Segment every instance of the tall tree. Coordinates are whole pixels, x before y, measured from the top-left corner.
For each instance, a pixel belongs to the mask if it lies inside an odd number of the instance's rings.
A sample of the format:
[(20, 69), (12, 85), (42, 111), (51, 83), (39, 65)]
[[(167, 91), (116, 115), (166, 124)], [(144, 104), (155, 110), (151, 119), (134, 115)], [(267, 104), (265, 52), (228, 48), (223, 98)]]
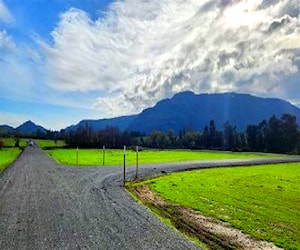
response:
[(284, 151), (282, 146), (284, 145), (284, 140), (282, 126), (282, 122), (273, 115), (269, 120), (268, 124), (268, 128), (266, 138), (266, 146), (268, 151), (271, 152), (280, 153)]
[(209, 147), (212, 148), (216, 148), (217, 146), (217, 131), (214, 120), (211, 120), (209, 124), (209, 145), (210, 143)]
[(298, 141), (298, 127), (296, 119), (296, 117), (289, 114), (285, 114), (281, 117), (281, 121), (283, 136), (283, 150), (286, 152), (291, 152), (295, 150), (296, 150), (297, 145)]
[(257, 139), (258, 134), (258, 130), (259, 130), (258, 126), (254, 125), (248, 125), (246, 131), (246, 136), (249, 149), (249, 150), (254, 151), (258, 151), (258, 137)]
[(226, 122), (224, 125), (224, 149), (227, 150), (232, 150), (236, 149), (237, 144), (237, 140), (238, 134), (236, 130), (236, 127), (229, 124), (229, 122)]
[(204, 130), (201, 137), (201, 146), (205, 148), (206, 149), (208, 149), (210, 146), (210, 135), (208, 126), (205, 126)]

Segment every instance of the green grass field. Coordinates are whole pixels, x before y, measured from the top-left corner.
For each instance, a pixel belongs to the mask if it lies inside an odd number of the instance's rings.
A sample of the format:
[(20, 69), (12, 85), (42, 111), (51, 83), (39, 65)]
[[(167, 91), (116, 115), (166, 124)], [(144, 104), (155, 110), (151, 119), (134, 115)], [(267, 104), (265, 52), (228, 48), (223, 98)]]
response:
[(226, 168), (201, 170), (171, 174), (166, 176), (148, 180), (134, 185), (146, 184), (167, 201), (197, 210), (210, 217), (227, 222), (232, 226), (258, 239), (274, 242), (277, 245), (286, 249), (300, 249), (300, 163), (269, 165), (253, 167)]
[[(55, 140), (38, 139), (34, 139), (34, 142), (40, 147), (44, 149), (54, 148), (58, 148), (66, 146), (65, 141), (63, 140), (57, 140), (55, 143)], [(4, 143), (4, 147), (15, 147), (16, 138), (0, 138)], [(30, 139), (19, 139), (20, 141), (20, 146), (21, 148), (25, 148), (27, 145), (27, 141)]]
[(37, 145), (43, 149), (52, 148), (57, 148), (66, 146), (65, 141), (63, 140), (56, 140), (58, 141), (52, 140), (36, 139), (34, 139), (34, 141)]
[[(236, 153), (228, 152), (206, 151), (175, 150), (165, 150), (161, 151), (157, 150), (144, 150), (139, 153), (139, 163), (152, 163), (173, 162), (195, 160), (210, 160), (233, 159), (263, 158), (268, 157), (275, 157), (280, 156), (275, 154), (253, 153)], [(80, 149), (78, 153), (78, 165), (86, 166), (97, 165), (102, 165), (103, 161), (103, 153), (102, 149)], [(50, 156), (60, 163), (68, 165), (76, 165), (77, 156), (76, 149), (54, 149), (48, 151)], [(123, 165), (123, 150), (113, 150), (105, 149), (105, 165)], [(136, 152), (132, 150), (126, 150), (126, 164), (130, 165), (135, 164), (136, 160)]]
[(21, 152), (22, 151), (18, 148), (2, 148), (0, 151), (0, 172), (1, 172), (17, 158)]
[[(15, 147), (15, 143), (17, 139), (15, 138), (0, 138), (4, 143), (4, 147)], [(21, 148), (25, 148), (27, 146), (27, 142), (26, 139), (18, 139), (20, 140), (19, 145)]]

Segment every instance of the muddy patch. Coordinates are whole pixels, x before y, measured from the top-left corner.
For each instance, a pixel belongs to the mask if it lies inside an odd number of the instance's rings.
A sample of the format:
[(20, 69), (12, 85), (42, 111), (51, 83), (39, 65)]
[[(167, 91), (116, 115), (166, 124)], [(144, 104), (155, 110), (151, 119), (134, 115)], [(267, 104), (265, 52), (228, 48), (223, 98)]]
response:
[(171, 220), (174, 226), (190, 236), (198, 238), (202, 242), (208, 245), (209, 249), (240, 249), (251, 250), (255, 249), (268, 250), (282, 249), (277, 247), (274, 244), (262, 241), (258, 241), (236, 229), (230, 227), (224, 223), (211, 218), (206, 217), (197, 211), (177, 205), (172, 204), (164, 200), (155, 193), (146, 185), (141, 186), (137, 186), (130, 190), (132, 192), (146, 205), (153, 209), (162, 216)]

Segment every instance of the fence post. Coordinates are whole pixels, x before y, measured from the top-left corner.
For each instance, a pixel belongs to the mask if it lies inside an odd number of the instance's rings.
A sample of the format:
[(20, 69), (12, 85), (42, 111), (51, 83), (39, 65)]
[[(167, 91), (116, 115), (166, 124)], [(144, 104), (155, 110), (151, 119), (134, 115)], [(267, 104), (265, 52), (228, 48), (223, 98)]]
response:
[(78, 167), (78, 163), (79, 151), (78, 153), (79, 149), (77, 145), (76, 158), (76, 164)]
[(103, 145), (103, 167), (105, 164), (105, 145)]
[(126, 147), (124, 144), (124, 151), (123, 166), (123, 186), (125, 186), (126, 172)]
[(139, 151), (138, 146), (137, 144), (136, 149), (136, 175), (135, 177), (137, 180), (138, 176), (138, 149)]

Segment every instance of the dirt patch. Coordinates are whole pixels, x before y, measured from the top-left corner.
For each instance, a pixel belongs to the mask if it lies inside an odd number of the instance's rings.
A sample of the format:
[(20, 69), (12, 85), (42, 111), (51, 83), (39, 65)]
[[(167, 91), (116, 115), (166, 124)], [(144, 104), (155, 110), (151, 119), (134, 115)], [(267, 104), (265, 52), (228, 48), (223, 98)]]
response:
[(270, 250), (281, 249), (270, 243), (256, 240), (236, 229), (230, 227), (224, 223), (218, 221), (211, 218), (206, 217), (197, 211), (177, 205), (171, 204), (164, 200), (152, 191), (150, 189), (146, 184), (142, 186), (138, 186), (131, 190), (145, 204), (155, 209), (161, 215), (171, 220), (176, 228), (183, 231), (189, 235), (197, 238), (208, 245), (210, 249), (237, 249), (254, 250), (252, 249)]
[(158, 196), (153, 192), (151, 191), (147, 185), (141, 185), (143, 186), (139, 186), (134, 189), (134, 192), (138, 197), (140, 199), (145, 203), (145, 202), (150, 203), (156, 206), (166, 206), (167, 204), (163, 199)]

